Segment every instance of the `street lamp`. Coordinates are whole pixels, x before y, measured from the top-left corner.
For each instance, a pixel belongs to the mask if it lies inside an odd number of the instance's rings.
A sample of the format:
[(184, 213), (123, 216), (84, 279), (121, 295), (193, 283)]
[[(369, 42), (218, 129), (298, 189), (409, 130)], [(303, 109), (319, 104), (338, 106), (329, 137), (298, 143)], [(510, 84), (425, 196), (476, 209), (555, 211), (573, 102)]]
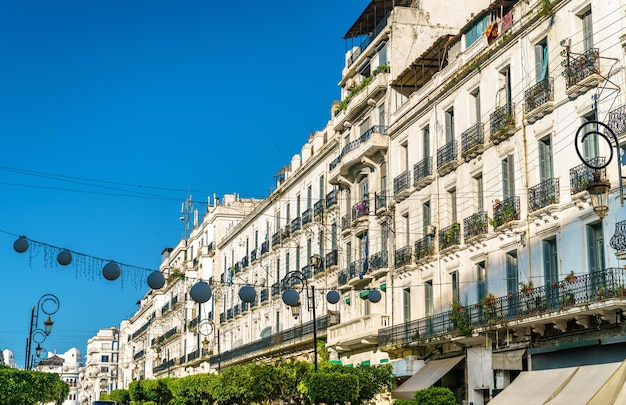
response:
[(215, 323), (210, 319), (204, 319), (198, 326), (198, 331), (200, 335), (204, 336), (204, 339), (201, 341), (203, 354), (204, 355), (210, 354), (209, 350), (209, 346), (210, 342), (208, 339), (209, 336), (215, 332), (215, 334), (217, 341), (217, 349), (218, 371), (222, 370), (221, 369), (221, 365), (220, 342), (219, 331), (216, 330)]
[[(52, 330), (53, 322), (50, 316), (56, 313), (60, 306), (59, 298), (52, 294), (44, 294), (39, 298), (37, 305), (31, 308), (31, 314), (29, 335), (26, 341), (26, 351), (25, 370), (31, 370), (33, 360), (31, 357), (32, 347), (33, 343), (38, 343), (35, 352), (36, 356), (40, 357), (42, 349), (41, 345), (50, 334)], [(38, 323), (40, 311), (47, 315), (47, 319), (43, 323), (44, 329), (39, 328)]]
[[(616, 153), (618, 157), (616, 160), (618, 169), (620, 204), (624, 207), (624, 198), (621, 167), (619, 156), (620, 150), (618, 138), (609, 126), (599, 121), (588, 121), (580, 126), (576, 133), (575, 140), (575, 148), (578, 156), (584, 165), (594, 170), (593, 177), (587, 185), (587, 190), (590, 195), (591, 202), (593, 209), (602, 220), (607, 214), (609, 209), (608, 204), (608, 196), (610, 187), (610, 183), (607, 178), (602, 178), (602, 174), (601, 170), (607, 168)], [(589, 136), (598, 136), (605, 140), (609, 145), (610, 154), (604, 163), (598, 158), (585, 159), (579, 148)], [(599, 130), (600, 126), (604, 129), (604, 133)], [(579, 137), (582, 132), (582, 137), (579, 142)], [(586, 129), (590, 126), (592, 126), (591, 130)], [(614, 153), (613, 146), (616, 148)]]

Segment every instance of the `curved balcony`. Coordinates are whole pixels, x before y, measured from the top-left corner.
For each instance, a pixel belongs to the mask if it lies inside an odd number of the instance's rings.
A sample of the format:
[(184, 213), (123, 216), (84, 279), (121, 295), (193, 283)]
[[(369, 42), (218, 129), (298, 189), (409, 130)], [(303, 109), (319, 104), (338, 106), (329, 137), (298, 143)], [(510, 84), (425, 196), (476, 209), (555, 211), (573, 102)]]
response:
[(349, 175), (351, 169), (356, 165), (361, 164), (362, 157), (372, 158), (375, 154), (388, 148), (387, 126), (374, 125), (355, 140), (344, 146), (339, 155), (329, 165), (329, 183), (334, 184), (339, 183), (339, 177)]
[(353, 88), (347, 96), (345, 96), (334, 113), (336, 118), (340, 118), (336, 122), (341, 126), (347, 120), (349, 120), (364, 107), (370, 98), (379, 98), (381, 93), (386, 91), (388, 86), (389, 78), (388, 67), (378, 71), (372, 76), (363, 79), (363, 81)]

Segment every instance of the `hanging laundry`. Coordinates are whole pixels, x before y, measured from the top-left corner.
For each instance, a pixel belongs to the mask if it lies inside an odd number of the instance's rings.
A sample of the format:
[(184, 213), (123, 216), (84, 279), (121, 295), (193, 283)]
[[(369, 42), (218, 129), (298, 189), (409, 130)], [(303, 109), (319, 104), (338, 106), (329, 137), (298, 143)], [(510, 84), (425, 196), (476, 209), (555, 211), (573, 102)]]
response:
[(488, 26), (485, 32), (487, 39), (488, 44), (491, 44), (498, 36), (498, 24), (499, 23), (495, 22)]
[(513, 10), (511, 10), (502, 17), (501, 26), (501, 32), (503, 33), (512, 27), (513, 23)]

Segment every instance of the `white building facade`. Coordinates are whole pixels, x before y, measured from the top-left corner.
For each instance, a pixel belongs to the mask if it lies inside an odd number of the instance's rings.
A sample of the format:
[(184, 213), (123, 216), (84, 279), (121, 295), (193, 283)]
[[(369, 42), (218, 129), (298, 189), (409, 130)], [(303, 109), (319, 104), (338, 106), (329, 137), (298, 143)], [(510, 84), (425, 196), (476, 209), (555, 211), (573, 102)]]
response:
[(88, 340), (87, 345), (87, 354), (85, 358), (84, 368), (80, 372), (80, 387), (81, 385), (79, 404), (90, 404), (94, 401), (99, 400), (102, 394), (107, 394), (116, 389), (123, 387), (119, 377), (121, 372), (120, 367), (119, 355), (120, 351), (120, 331), (118, 327), (112, 327), (99, 330), (95, 336)]
[[(175, 248), (165, 250), (161, 270), (168, 280), (164, 288), (147, 292), (135, 316), (121, 325), (120, 380), (123, 387), (133, 380), (209, 372), (258, 359), (288, 356), (312, 359), (313, 312), (318, 339), (324, 340), (333, 362), (354, 366), (391, 363), (399, 384), (392, 394), (377, 399), (381, 403), (412, 396), (415, 390), (435, 384), (450, 387), (459, 400), (481, 405), (494, 398), (523, 371), (617, 362), (626, 358), (626, 343), (622, 326), (626, 275), (619, 260), (625, 251), (624, 211), (619, 202), (616, 150), (602, 139), (591, 137), (579, 145), (582, 156), (595, 165), (614, 157), (607, 169), (595, 170), (583, 164), (575, 151), (574, 136), (585, 122), (599, 120), (613, 130), (622, 145), (626, 119), (624, 103), (623, 1), (578, 0), (464, 1), (451, 8), (436, 1), (373, 0), (345, 35), (350, 44), (340, 83), (343, 99), (332, 104), (331, 119), (304, 144), (301, 151), (277, 175), (277, 189), (263, 201), (244, 200), (232, 195), (210, 205), (205, 216)], [(612, 184), (608, 215), (600, 219), (592, 208), (587, 188), (590, 182), (607, 179)], [(306, 286), (301, 292), (302, 311), (296, 319), (280, 298), (285, 287)], [(201, 279), (212, 287), (212, 298), (199, 305), (189, 298), (189, 289)], [(238, 293), (252, 286), (257, 297), (249, 303)], [(339, 293), (339, 302), (331, 303), (325, 298), (330, 291)], [(295, 272), (305, 281), (289, 278)]]

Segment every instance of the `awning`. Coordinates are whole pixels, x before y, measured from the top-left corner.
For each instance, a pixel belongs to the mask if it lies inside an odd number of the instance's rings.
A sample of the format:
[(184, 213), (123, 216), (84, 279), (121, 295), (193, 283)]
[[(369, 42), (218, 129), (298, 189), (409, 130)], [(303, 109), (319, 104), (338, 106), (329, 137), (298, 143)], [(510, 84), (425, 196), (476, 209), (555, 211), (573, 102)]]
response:
[(527, 349), (519, 349), (517, 350), (508, 351), (502, 352), (492, 353), (492, 368), (495, 370), (523, 370), (522, 361), (524, 355)]
[(405, 399), (409, 400), (414, 399), (414, 393), (419, 390), (429, 388), (444, 376), (461, 361), (464, 359), (464, 355), (450, 358), (437, 360), (432, 360), (427, 363), (416, 373), (398, 387), (392, 391), (392, 397), (395, 399)]
[(624, 363), (612, 363), (536, 371), (522, 372), (509, 386), (490, 401), (490, 405), (511, 405), (542, 404), (546, 405), (567, 404), (607, 405), (616, 404), (621, 404), (617, 398), (625, 391), (623, 387), (626, 380), (626, 362)]

